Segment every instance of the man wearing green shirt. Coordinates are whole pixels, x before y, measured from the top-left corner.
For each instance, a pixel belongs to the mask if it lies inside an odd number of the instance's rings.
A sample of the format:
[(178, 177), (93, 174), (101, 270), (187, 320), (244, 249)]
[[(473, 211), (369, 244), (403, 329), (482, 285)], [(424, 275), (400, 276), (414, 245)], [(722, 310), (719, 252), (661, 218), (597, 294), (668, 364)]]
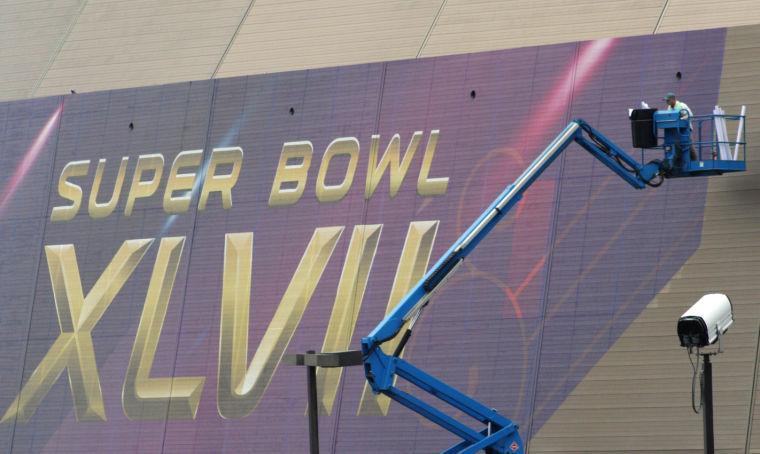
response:
[[(667, 111), (677, 111), (679, 112), (684, 111), (688, 112), (688, 116), (692, 118), (693, 114), (687, 104), (676, 99), (676, 95), (672, 92), (668, 92), (663, 99), (667, 105)], [(698, 158), (693, 143), (690, 147), (690, 157), (692, 161), (698, 160)]]

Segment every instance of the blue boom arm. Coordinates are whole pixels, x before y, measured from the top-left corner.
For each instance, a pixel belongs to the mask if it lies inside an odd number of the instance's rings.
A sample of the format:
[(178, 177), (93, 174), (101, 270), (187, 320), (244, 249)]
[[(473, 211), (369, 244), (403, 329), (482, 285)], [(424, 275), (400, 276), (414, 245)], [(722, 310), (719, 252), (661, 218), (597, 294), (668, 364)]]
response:
[[(463, 441), (443, 453), (474, 453), (484, 449), (488, 453), (523, 453), (523, 446), (516, 425), (509, 419), (422, 371), (399, 357), (414, 324), (434, 293), (441, 287), (463, 261), (522, 197), (524, 192), (573, 141), (577, 143), (636, 189), (660, 185), (663, 177), (663, 166), (658, 160), (643, 165), (584, 121), (578, 119), (571, 122), (543, 151), (518, 178), (501, 193), (385, 318), (361, 342), (366, 377), (374, 392), (383, 394), (416, 412), (460, 437)], [(476, 431), (425, 402), (397, 388), (394, 381), (397, 376), (402, 378), (484, 424), (484, 430)], [(399, 335), (406, 324), (406, 330), (396, 350), (390, 356), (380, 348), (381, 344)]]

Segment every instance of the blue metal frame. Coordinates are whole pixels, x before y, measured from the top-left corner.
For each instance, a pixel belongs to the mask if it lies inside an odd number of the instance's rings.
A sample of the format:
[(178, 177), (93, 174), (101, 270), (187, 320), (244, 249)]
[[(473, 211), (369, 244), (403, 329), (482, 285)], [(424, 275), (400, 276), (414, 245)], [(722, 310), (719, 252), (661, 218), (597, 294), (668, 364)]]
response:
[[(510, 454), (523, 454), (523, 444), (516, 425), (512, 421), (414, 366), (395, 355), (388, 355), (381, 349), (381, 344), (395, 337), (409, 323), (398, 353), (411, 333), (411, 327), (434, 293), (520, 199), (525, 191), (572, 142), (577, 143), (636, 189), (659, 185), (663, 177), (687, 176), (692, 172), (697, 175), (744, 170), (744, 161), (731, 161), (735, 167), (730, 169), (725, 161), (707, 161), (691, 162), (687, 159), (681, 167), (676, 168), (676, 144), (686, 151), (691, 144), (689, 121), (681, 119), (677, 112), (655, 112), (655, 128), (665, 130), (664, 150), (666, 159), (642, 164), (582, 119), (573, 120), (565, 128), (524, 171), (520, 176), (501, 193), (382, 321), (361, 342), (365, 374), (374, 393), (382, 393), (461, 438), (460, 442), (443, 453), (475, 453), (483, 448), (487, 453)], [(395, 387), (395, 377), (400, 377), (485, 425), (484, 430), (476, 431), (425, 402)]]
[[(706, 131), (705, 123), (713, 126), (715, 117), (722, 117), (728, 120), (743, 120), (745, 116), (735, 115), (716, 115), (689, 116), (688, 112), (668, 111), (659, 111), (654, 114), (654, 126), (657, 130), (662, 129), (664, 134), (662, 147), (664, 151), (664, 164), (669, 178), (693, 176), (719, 175), (724, 173), (746, 171), (746, 143), (744, 139), (746, 132), (746, 124), (739, 142), (721, 142), (716, 139), (714, 129), (710, 128), (711, 140), (704, 140), (703, 135)], [(740, 145), (742, 149), (742, 155), (735, 160), (726, 160), (718, 159), (717, 147), (722, 143), (730, 145)], [(688, 151), (693, 148), (697, 154), (697, 161), (692, 160)], [(692, 135), (696, 123), (697, 141), (692, 141)], [(704, 156), (705, 150), (709, 153), (709, 158)]]

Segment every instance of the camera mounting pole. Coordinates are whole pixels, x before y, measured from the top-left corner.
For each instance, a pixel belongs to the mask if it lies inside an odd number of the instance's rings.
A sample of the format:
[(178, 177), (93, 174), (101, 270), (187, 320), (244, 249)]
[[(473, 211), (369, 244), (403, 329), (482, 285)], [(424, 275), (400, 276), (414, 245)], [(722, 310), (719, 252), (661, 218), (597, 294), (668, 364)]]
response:
[(703, 365), (701, 385), (703, 420), (704, 442), (704, 450), (705, 454), (714, 454), (714, 438), (713, 415), (713, 402), (712, 379), (712, 364), (710, 360), (710, 356), (717, 353), (702, 353), (703, 359)]
[(722, 336), (720, 330), (717, 330), (717, 350), (706, 351), (701, 351), (697, 347), (697, 354), (702, 356), (703, 360), (703, 366), (700, 379), (701, 401), (700, 407), (703, 414), (703, 427), (704, 449), (705, 454), (714, 454), (715, 449), (714, 437), (713, 384), (711, 356), (716, 355), (723, 352), (721, 340)]

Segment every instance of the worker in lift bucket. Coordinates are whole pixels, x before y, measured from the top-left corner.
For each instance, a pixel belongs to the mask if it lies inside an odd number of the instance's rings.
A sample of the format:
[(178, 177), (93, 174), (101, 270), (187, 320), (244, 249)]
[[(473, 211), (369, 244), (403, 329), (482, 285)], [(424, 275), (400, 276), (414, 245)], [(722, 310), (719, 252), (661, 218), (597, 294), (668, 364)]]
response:
[[(692, 117), (693, 115), (690, 109), (687, 104), (683, 102), (676, 99), (676, 95), (671, 91), (664, 96), (663, 101), (665, 101), (667, 105), (667, 111), (677, 111), (682, 112), (682, 117), (683, 119), (684, 111), (688, 113), (688, 117)], [(698, 158), (693, 143), (690, 146), (690, 157), (692, 161), (698, 160)], [(691, 122), (689, 127), (691, 132)], [(679, 148), (679, 156), (681, 150)]]

